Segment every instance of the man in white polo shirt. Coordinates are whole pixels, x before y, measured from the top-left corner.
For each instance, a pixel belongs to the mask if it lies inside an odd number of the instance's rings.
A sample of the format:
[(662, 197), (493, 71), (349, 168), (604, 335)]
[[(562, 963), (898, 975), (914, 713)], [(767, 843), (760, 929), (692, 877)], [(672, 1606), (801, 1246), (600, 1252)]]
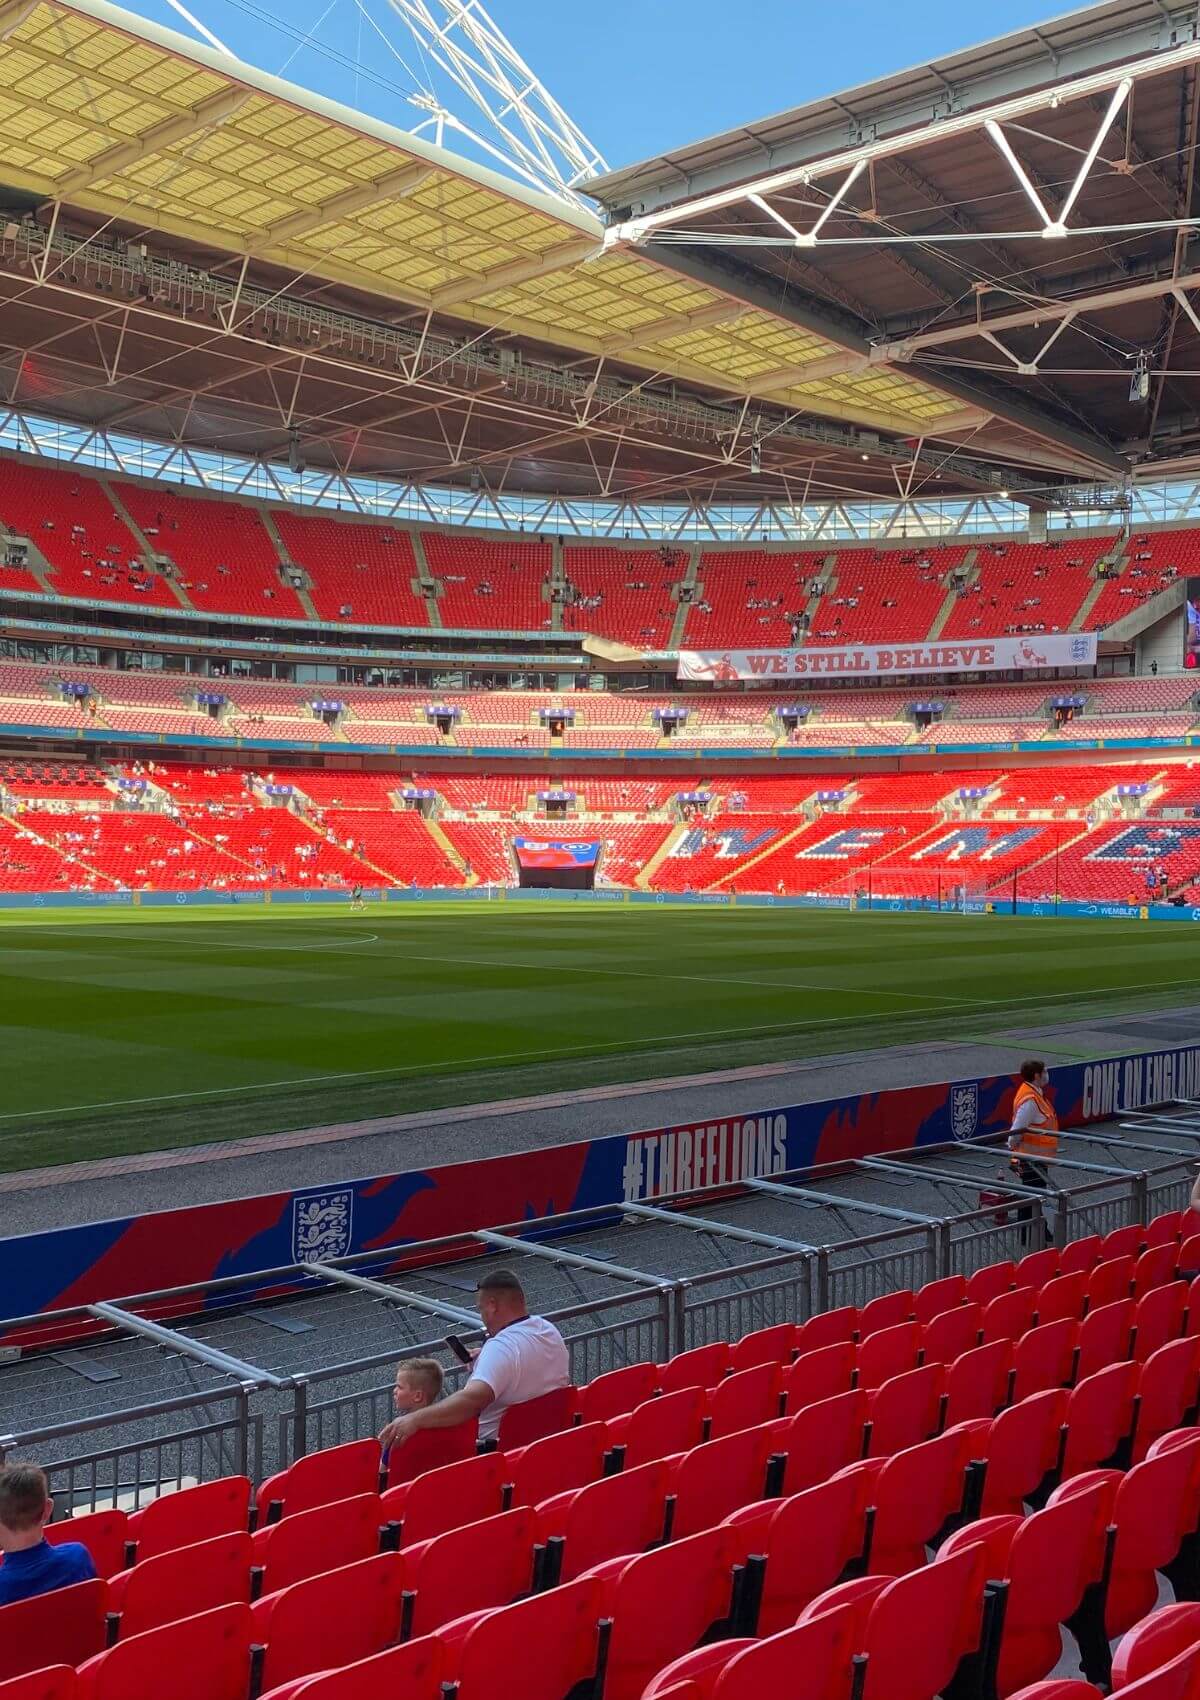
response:
[(479, 1417), (479, 1439), (495, 1442), (504, 1410), (570, 1385), (568, 1347), (558, 1330), (546, 1319), (528, 1314), (524, 1292), (514, 1272), (500, 1268), (483, 1277), (477, 1287), (477, 1303), (488, 1337), (475, 1358), (465, 1387), (447, 1398), (389, 1421), (379, 1436), (384, 1449), (399, 1445), (421, 1429), (454, 1427)]

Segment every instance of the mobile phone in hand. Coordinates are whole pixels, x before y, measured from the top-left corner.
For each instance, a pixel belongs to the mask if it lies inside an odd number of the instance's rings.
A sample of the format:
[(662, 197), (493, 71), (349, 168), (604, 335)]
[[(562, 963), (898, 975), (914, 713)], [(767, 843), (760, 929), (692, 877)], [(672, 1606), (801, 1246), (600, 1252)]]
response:
[(444, 1338), (446, 1344), (456, 1358), (464, 1365), (470, 1365), (473, 1361), (473, 1355), (461, 1338), (455, 1335), (448, 1335)]

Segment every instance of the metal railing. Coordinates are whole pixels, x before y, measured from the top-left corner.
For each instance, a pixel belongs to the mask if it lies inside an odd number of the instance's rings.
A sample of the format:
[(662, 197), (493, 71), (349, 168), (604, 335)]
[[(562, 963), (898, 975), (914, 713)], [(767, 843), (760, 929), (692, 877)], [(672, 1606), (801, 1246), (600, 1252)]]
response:
[[(567, 1339), (573, 1380), (581, 1383), (627, 1363), (664, 1360), (681, 1350), (873, 1298), (1090, 1234), (1101, 1234), (1187, 1204), (1200, 1148), (1199, 1105), (1161, 1116), (1165, 1125), (1128, 1124), (1128, 1135), (1068, 1135), (1046, 1190), (997, 1181), (995, 1144), (933, 1148), (914, 1157), (869, 1160), (641, 1205), (595, 1209), (332, 1260), (24, 1318), (0, 1325), (0, 1339), (36, 1335), (41, 1346), (0, 1370), (0, 1458), (33, 1458), (47, 1467), (60, 1513), (117, 1504), (130, 1508), (163, 1491), (234, 1472), (260, 1479), (308, 1452), (377, 1432), (388, 1417), (394, 1365), (405, 1356), (436, 1356), (451, 1388), (467, 1373), (449, 1354), (444, 1334), (480, 1332), (469, 1301), (480, 1270), (500, 1258), (517, 1267), (535, 1308), (555, 1322)], [(60, 1421), (43, 1420), (51, 1410), (72, 1408), (55, 1378), (74, 1374), (92, 1386), (95, 1410)], [(167, 1397), (139, 1397), (151, 1375), (169, 1371), (180, 1390)], [(673, 1269), (671, 1277), (614, 1260), (613, 1246)], [(332, 1361), (320, 1360), (318, 1318), (333, 1312)], [(17, 1428), (5, 1414), (5, 1395), (16, 1413), (39, 1410), (39, 1420)], [(370, 1348), (348, 1359), (338, 1354), (348, 1330)], [(271, 1347), (247, 1356), (247, 1340)], [(48, 1383), (39, 1407), (29, 1392)], [(262, 1300), (264, 1286), (286, 1296)], [(70, 1349), (45, 1350), (55, 1337)]]

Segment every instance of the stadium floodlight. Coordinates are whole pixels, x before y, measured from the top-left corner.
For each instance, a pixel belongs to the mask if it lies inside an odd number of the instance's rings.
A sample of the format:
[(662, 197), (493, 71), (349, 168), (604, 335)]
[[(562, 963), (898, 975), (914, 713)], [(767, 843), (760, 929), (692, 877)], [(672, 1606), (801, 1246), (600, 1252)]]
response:
[(608, 169), (603, 157), (532, 71), (477, 0), (386, 0), (392, 12), (403, 22), (420, 50), (423, 62), (436, 64), (486, 121), (484, 134), (472, 128), (444, 107), (430, 88), (410, 98), (430, 114), (415, 130), (416, 134), (431, 124), (440, 143), (444, 127), (455, 129), (537, 187), (579, 206), (585, 204), (577, 188)]

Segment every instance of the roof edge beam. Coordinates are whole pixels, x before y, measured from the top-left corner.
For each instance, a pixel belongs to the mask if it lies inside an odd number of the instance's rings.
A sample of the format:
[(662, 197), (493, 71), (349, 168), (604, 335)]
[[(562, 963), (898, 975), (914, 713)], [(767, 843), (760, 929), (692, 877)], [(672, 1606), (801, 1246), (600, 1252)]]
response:
[(101, 180), (144, 158), (152, 156), (179, 141), (224, 122), (250, 100), (249, 90), (232, 86), (200, 102), (193, 108), (158, 122), (138, 136), (104, 150), (87, 164), (66, 175), (57, 186), (56, 198), (66, 200)]

